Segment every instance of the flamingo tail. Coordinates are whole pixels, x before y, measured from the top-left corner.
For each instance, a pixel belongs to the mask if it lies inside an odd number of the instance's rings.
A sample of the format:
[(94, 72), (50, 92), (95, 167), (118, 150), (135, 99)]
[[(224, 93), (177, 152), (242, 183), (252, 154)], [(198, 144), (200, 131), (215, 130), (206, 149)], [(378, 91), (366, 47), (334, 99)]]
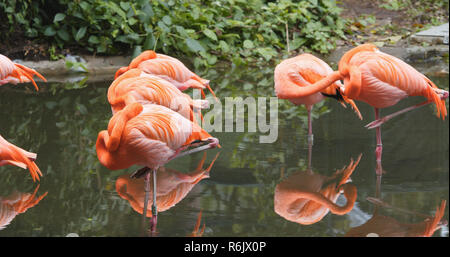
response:
[(34, 183), (37, 179), (39, 182), (39, 175), (43, 176), (40, 170), (36, 164), (32, 161), (17, 147), (13, 145), (8, 149), (11, 151), (13, 160), (7, 161), (12, 165), (17, 166), (23, 168), (28, 168), (30, 172), (30, 174)]
[(425, 77), (425, 79), (427, 82), (429, 86), (424, 90), (423, 95), (425, 97), (431, 102), (432, 102), (436, 105), (437, 111), (437, 115), (438, 119), (440, 117), (444, 120), (447, 115), (447, 111), (445, 101), (445, 99), (441, 99), (441, 98), (435, 90), (439, 90), (435, 84), (432, 81)]

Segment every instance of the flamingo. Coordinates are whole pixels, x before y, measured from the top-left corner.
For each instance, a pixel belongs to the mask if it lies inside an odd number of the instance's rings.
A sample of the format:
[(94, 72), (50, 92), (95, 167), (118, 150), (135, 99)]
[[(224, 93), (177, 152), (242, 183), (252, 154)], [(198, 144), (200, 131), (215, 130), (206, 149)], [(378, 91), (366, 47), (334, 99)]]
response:
[(313, 137), (312, 130), (312, 125), (311, 112), (313, 105), (323, 100), (326, 96), (336, 98), (345, 107), (344, 102), (349, 103), (355, 111), (359, 118), (363, 119), (358, 109), (352, 100), (347, 99), (347, 97), (341, 93), (340, 89), (342, 86), (340, 81), (336, 81), (332, 85), (317, 91), (308, 91), (309, 86), (323, 79), (333, 71), (329, 65), (320, 59), (310, 54), (300, 54), (298, 56), (284, 60), (275, 67), (274, 75), (275, 93), (279, 99), (286, 99), (296, 105), (305, 104), (308, 114), (308, 141), (312, 144)]
[[(139, 103), (134, 103), (126, 106), (123, 110), (117, 112), (110, 120), (108, 126), (108, 130), (99, 132), (96, 144), (97, 155), (101, 164), (111, 170), (125, 169), (135, 164), (145, 166), (144, 168), (139, 170), (132, 175), (134, 177), (145, 175), (145, 196), (143, 217), (146, 217), (148, 199), (150, 188), (150, 170), (153, 170), (153, 189), (152, 228), (155, 228), (157, 211), (156, 200), (156, 170), (171, 160), (191, 153), (216, 147), (220, 147), (218, 139), (213, 137), (197, 125), (179, 114), (163, 106), (152, 104), (143, 105)], [(190, 146), (197, 146), (201, 143), (208, 143), (194, 149), (182, 152)]]
[(8, 83), (16, 84), (18, 83), (29, 82), (31, 81), (37, 91), (39, 90), (38, 86), (33, 79), (33, 75), (35, 75), (42, 79), (45, 83), (47, 81), (42, 75), (33, 69), (32, 69), (20, 64), (12, 62), (9, 58), (1, 54), (0, 55), (0, 85)]
[[(370, 129), (376, 128), (376, 159), (380, 163), (382, 154), (381, 125), (388, 120), (400, 114), (431, 103), (435, 104), (437, 108), (437, 116), (445, 119), (447, 112), (445, 104), (445, 100), (448, 96), (448, 92), (437, 87), (432, 81), (409, 65), (398, 58), (382, 52), (374, 44), (364, 44), (347, 51), (341, 58), (338, 65), (338, 70), (330, 74), (325, 78), (309, 87), (308, 91), (317, 91), (327, 87), (337, 80), (343, 80), (345, 84), (341, 87), (341, 91), (350, 99), (363, 101), (374, 107), (375, 113), (375, 120), (365, 126)], [(427, 101), (404, 109), (380, 119), (380, 109), (394, 105), (401, 100), (409, 96), (422, 96), (428, 99)]]
[(38, 154), (26, 151), (12, 144), (7, 141), (0, 135), (0, 166), (9, 165), (13, 165), (25, 169), (29, 169), (33, 181), (39, 180), (39, 175), (42, 176), (42, 174), (38, 167), (34, 162)]
[(113, 114), (122, 109), (127, 105), (136, 102), (143, 104), (159, 104), (179, 113), (186, 118), (194, 122), (193, 110), (206, 108), (210, 105), (207, 100), (194, 100), (188, 95), (183, 93), (179, 90), (171, 83), (159, 77), (145, 73), (138, 69), (130, 69), (112, 83), (108, 90), (108, 100), (111, 105)]
[(205, 96), (203, 89), (207, 88), (217, 101), (217, 99), (215, 94), (209, 85), (209, 80), (204, 79), (189, 70), (182, 62), (175, 58), (165, 55), (157, 53), (151, 50), (147, 50), (140, 54), (140, 55), (133, 59), (129, 66), (123, 67), (118, 70), (115, 75), (115, 79), (128, 70), (135, 68), (141, 68), (144, 72), (158, 76), (172, 83), (181, 91), (183, 91), (189, 88), (193, 88), (200, 89), (203, 99)]
[[(355, 186), (348, 183), (353, 172), (361, 159), (361, 154), (355, 162), (352, 159), (348, 166), (336, 171), (333, 175), (329, 177), (314, 173), (309, 168), (305, 171), (296, 172), (277, 185), (275, 189), (274, 200), (274, 211), (282, 217), (290, 221), (305, 225), (313, 224), (321, 220), (330, 211), (334, 214), (343, 215), (352, 210), (357, 197), (357, 190)], [(348, 202), (343, 206), (339, 206), (335, 204), (338, 196), (343, 192)]]
[(48, 193), (47, 191), (42, 195), (38, 197), (36, 195), (40, 185), (38, 185), (32, 194), (28, 193), (15, 192), (10, 195), (6, 197), (0, 197), (0, 230), (4, 229), (17, 215), (26, 212), (29, 208), (33, 207), (39, 203)]

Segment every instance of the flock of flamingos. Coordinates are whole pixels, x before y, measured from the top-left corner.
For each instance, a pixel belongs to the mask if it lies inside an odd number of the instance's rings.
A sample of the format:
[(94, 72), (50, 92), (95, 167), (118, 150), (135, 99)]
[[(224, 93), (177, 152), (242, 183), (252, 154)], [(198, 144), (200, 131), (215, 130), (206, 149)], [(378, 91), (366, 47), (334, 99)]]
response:
[[(135, 165), (144, 166), (131, 175), (121, 176), (117, 182), (118, 191), (126, 199), (126, 192), (122, 192), (120, 185), (127, 183), (129, 190), (137, 187), (144, 188), (145, 196), (143, 209), (137, 202), (133, 208), (142, 214), (144, 219), (150, 216), (152, 232), (156, 227), (158, 211), (163, 207), (157, 207), (156, 192), (156, 177), (168, 162), (179, 157), (213, 148), (220, 147), (219, 140), (201, 128), (195, 114), (201, 115), (201, 109), (208, 108), (209, 103), (203, 90), (208, 89), (214, 97), (218, 101), (207, 80), (200, 77), (191, 71), (178, 59), (149, 50), (134, 58), (129, 65), (118, 70), (113, 81), (108, 90), (107, 97), (112, 113), (107, 129), (99, 132), (96, 144), (97, 155), (101, 164), (111, 170), (125, 169)], [(278, 99), (286, 99), (297, 105), (304, 104), (308, 111), (308, 142), (312, 145), (313, 138), (311, 112), (312, 106), (327, 97), (334, 98), (345, 107), (348, 103), (360, 119), (363, 119), (354, 101), (356, 99), (375, 107), (375, 120), (365, 127), (376, 130), (376, 161), (381, 162), (382, 151), (381, 125), (393, 117), (428, 104), (435, 104), (437, 116), (445, 119), (447, 113), (445, 100), (448, 96), (448, 92), (439, 88), (428, 78), (400, 59), (382, 52), (371, 44), (363, 44), (348, 51), (341, 58), (336, 71), (320, 59), (310, 54), (303, 54), (284, 60), (276, 66), (274, 73), (274, 88)], [(319, 205), (326, 205), (335, 214), (347, 213), (351, 204), (341, 207), (328, 204), (333, 197), (337, 198), (338, 192), (343, 191), (349, 204), (356, 200), (356, 189), (346, 183), (361, 157), (351, 162), (348, 167), (338, 171), (327, 182), (333, 189), (333, 193), (322, 194), (312, 193), (304, 193), (304, 197)], [(30, 171), (33, 181), (39, 180), (43, 174), (35, 163), (37, 155), (22, 149), (10, 143), (0, 136), (0, 165), (14, 165)], [(33, 78), (34, 74), (44, 81), (44, 77), (34, 70), (13, 62), (5, 56), (0, 54), (0, 85), (32, 82), (35, 88), (39, 89)], [(275, 211), (290, 220), (289, 211), (283, 210), (289, 207), (280, 205), (277, 197), (288, 203), (290, 195), (281, 189), (288, 188), (297, 180), (307, 187), (315, 183), (301, 176), (292, 176), (277, 186), (275, 193)], [(380, 118), (380, 109), (394, 105), (402, 99), (409, 96), (423, 96), (427, 101)], [(424, 223), (422, 236), (431, 236), (437, 228), (444, 213), (446, 201), (444, 199), (437, 209), (435, 217), (429, 219)], [(190, 88), (202, 91), (202, 99), (194, 99), (182, 92)], [(195, 176), (191, 177), (196, 183), (204, 177), (203, 159)], [(147, 213), (150, 191), (153, 187), (153, 199), (151, 213)], [(144, 183), (138, 182), (137, 178), (144, 178)], [(37, 200), (28, 200), (31, 204), (35, 204)], [(381, 169), (377, 169), (377, 175), (381, 175)], [(311, 224), (306, 219), (302, 224)], [(151, 177), (154, 183), (151, 188)], [(195, 228), (199, 228), (199, 220)], [(169, 180), (175, 176), (168, 176)]]

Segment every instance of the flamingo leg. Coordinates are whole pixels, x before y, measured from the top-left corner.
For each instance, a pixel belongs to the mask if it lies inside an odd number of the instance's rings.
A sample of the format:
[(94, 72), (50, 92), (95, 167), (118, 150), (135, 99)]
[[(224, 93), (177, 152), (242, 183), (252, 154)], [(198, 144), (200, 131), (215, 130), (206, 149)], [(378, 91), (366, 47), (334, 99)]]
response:
[(389, 120), (399, 115), (426, 105), (427, 105), (434, 102), (431, 101), (425, 101), (425, 102), (414, 105), (403, 109), (381, 118), (379, 118), (366, 125), (365, 127), (369, 129), (378, 128), (383, 124)]
[(307, 106), (308, 116), (308, 143), (309, 145), (313, 145), (313, 141), (312, 124), (312, 120), (311, 116), (312, 106)]
[[(376, 128), (380, 126), (389, 120), (399, 115), (427, 105), (432, 103), (434, 102), (429, 100), (424, 102), (423, 102), (403, 109), (398, 111), (379, 119), (377, 119), (370, 123), (365, 126), (366, 128), (371, 129)], [(439, 90), (438, 93), (440, 95), (440, 99), (443, 100), (447, 99), (449, 97), (449, 93), (447, 91), (443, 90)]]
[[(377, 144), (376, 149), (376, 157), (377, 163), (381, 163), (382, 149), (381, 129), (381, 128), (382, 127), (377, 127), (376, 130), (376, 140)], [(375, 108), (375, 119), (378, 120), (380, 116), (379, 109), (377, 108)], [(377, 170), (378, 172), (378, 169)]]
[(184, 156), (195, 153), (201, 151), (210, 149), (215, 148), (218, 146), (218, 140), (214, 138), (215, 139), (212, 139), (213, 142), (193, 149), (182, 152), (179, 152), (177, 153), (172, 157), (169, 159), (171, 160)]
[(144, 186), (145, 194), (144, 205), (143, 212), (143, 219), (144, 221), (147, 215), (148, 202), (149, 198), (150, 184), (150, 173), (148, 168), (146, 171), (145, 169), (145, 179), (144, 177), (145, 187)]
[(309, 141), (308, 148), (308, 170), (311, 171), (312, 154), (312, 141)]
[(156, 188), (157, 187), (156, 180), (156, 169), (153, 169), (153, 197), (152, 212), (151, 227), (151, 231), (152, 233), (156, 232), (157, 218), (157, 210), (156, 197), (157, 193)]

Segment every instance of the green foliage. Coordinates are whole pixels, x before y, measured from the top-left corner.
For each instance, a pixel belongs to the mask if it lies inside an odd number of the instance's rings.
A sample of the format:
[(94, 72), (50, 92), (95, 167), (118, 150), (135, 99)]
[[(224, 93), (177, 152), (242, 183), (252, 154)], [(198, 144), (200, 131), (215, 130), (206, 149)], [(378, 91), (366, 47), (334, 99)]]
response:
[(336, 46), (332, 43), (338, 38), (344, 38), (343, 28), (345, 22), (339, 18), (340, 10), (332, 0), (311, 0), (305, 1), (283, 0), (276, 3), (261, 0), (242, 1), (238, 0), (205, 1), (181, 0), (164, 1), (160, 0), (121, 1), (117, 0), (110, 1), (90, 0), (80, 1), (58, 0), (58, 4), (49, 0), (33, 1), (4, 1), (0, 2), (0, 9), (6, 12), (6, 19), (1, 22), (11, 25), (10, 34), (20, 30), (25, 31), (26, 36), (32, 38), (44, 38), (60, 48), (80, 47), (94, 53), (107, 54), (117, 54), (132, 52), (136, 54), (143, 50), (152, 49), (173, 55), (194, 57), (193, 62), (196, 67), (213, 65), (220, 60), (230, 60), (236, 64), (252, 64), (269, 61), (287, 49), (289, 39), (289, 50), (307, 49), (325, 54)]

